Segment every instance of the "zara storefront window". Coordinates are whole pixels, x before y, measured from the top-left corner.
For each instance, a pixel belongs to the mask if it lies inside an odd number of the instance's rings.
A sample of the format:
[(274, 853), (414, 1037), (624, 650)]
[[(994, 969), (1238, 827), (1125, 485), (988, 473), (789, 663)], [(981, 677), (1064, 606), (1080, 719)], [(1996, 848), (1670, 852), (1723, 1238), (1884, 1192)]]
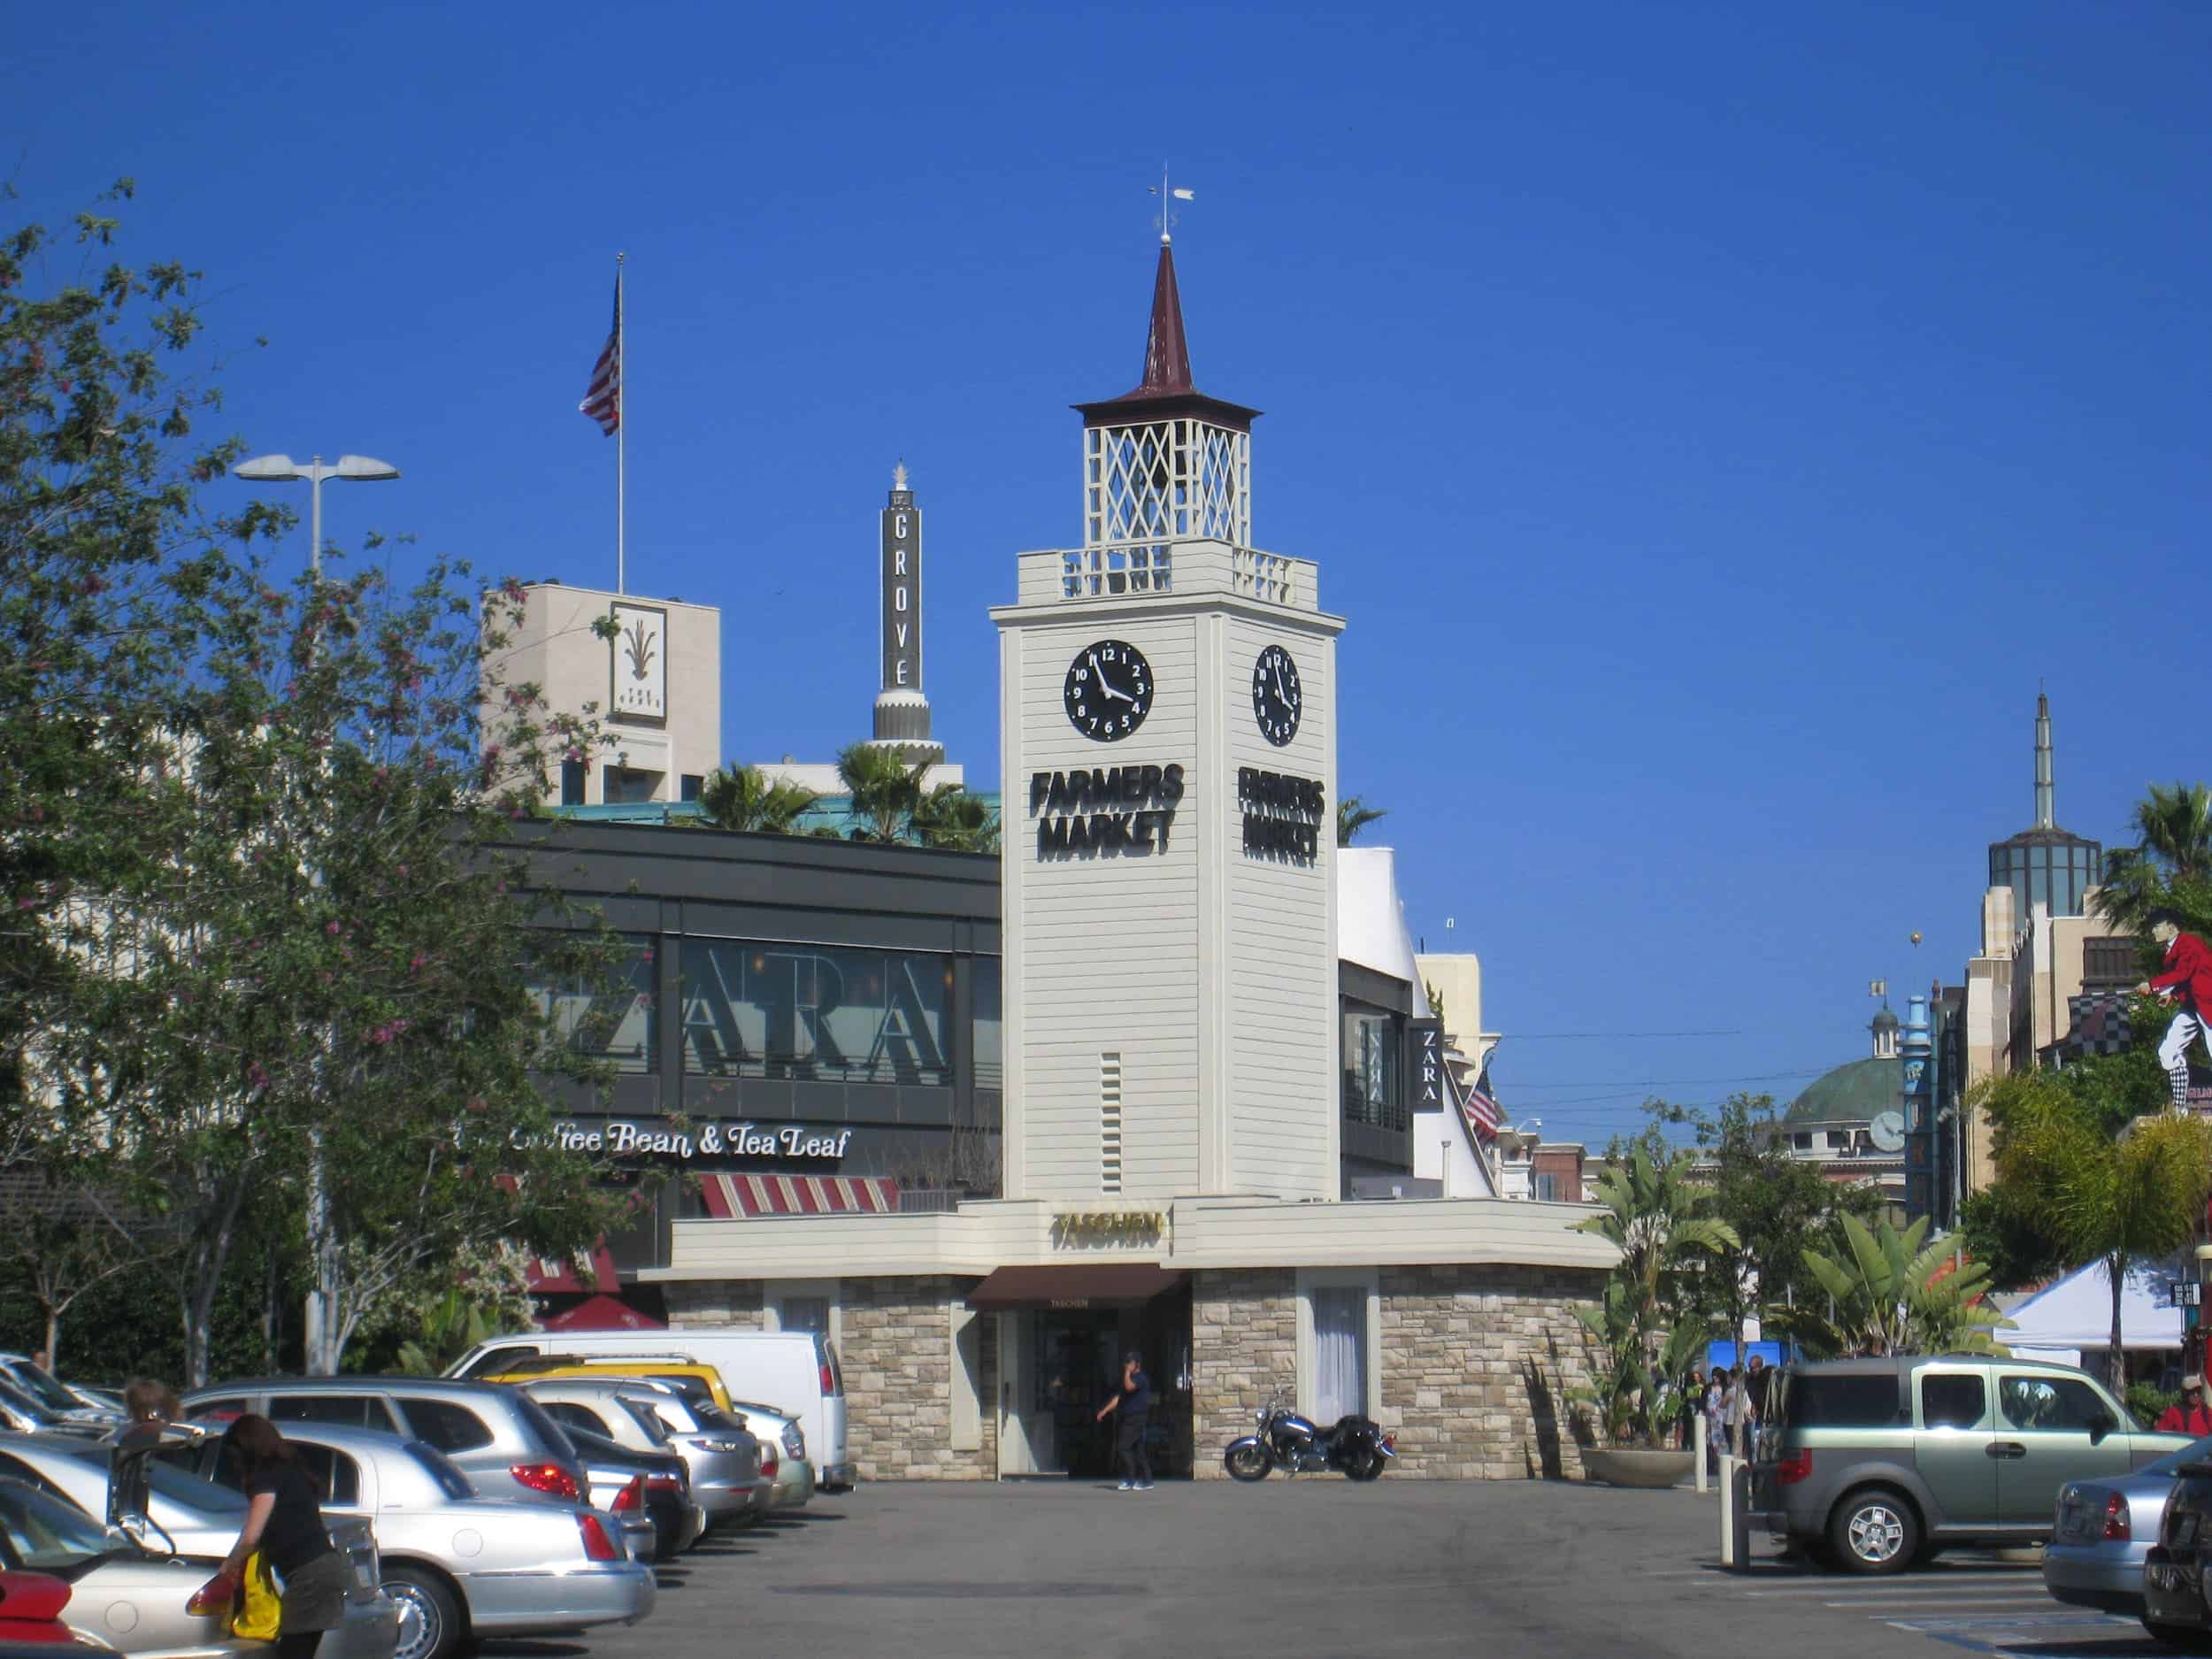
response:
[[(942, 955), (854, 947), (692, 938), (681, 945), (683, 1066), (687, 1074), (934, 1087), (952, 1085), (959, 1059), (952, 1041), (953, 959)], [(997, 1064), (997, 997), (995, 971), (988, 1008), (991, 1067)], [(983, 995), (978, 987), (975, 1037), (978, 1069), (986, 1064)]]
[(586, 1057), (609, 1062), (623, 1075), (651, 1074), (657, 1070), (659, 1022), (655, 982), (655, 941), (649, 936), (625, 934), (626, 953), (603, 983), (532, 981), (532, 994), (550, 1018), (563, 1041)]

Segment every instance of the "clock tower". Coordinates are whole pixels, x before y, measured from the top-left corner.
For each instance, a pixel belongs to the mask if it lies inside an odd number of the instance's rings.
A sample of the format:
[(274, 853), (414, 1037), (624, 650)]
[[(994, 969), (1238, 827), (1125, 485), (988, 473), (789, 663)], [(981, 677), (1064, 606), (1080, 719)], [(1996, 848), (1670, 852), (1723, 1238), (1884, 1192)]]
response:
[(1245, 1193), (1306, 1200), (1340, 1196), (1337, 968), (1333, 823), (1336, 793), (1335, 641), (1343, 621), (1319, 610), (1314, 565), (1256, 549), (1250, 540), (1250, 445), (1256, 411), (1199, 393), (1193, 381), (1171, 247), (1162, 236), (1141, 383), (1119, 397), (1075, 406), (1082, 416), (1083, 533), (1079, 548), (1021, 554), (1018, 603), (991, 612), (1001, 631), (1005, 1002), (1004, 1191), (1010, 1199), (1154, 1201), (1184, 1194)]

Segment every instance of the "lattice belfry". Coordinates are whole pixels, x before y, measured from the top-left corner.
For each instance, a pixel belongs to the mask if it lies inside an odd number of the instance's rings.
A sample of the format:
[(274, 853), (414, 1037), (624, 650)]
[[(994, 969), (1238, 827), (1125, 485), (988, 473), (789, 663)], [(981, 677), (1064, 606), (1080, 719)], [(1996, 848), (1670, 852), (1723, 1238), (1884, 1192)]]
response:
[(1249, 473), (1250, 434), (1199, 419), (1187, 417), (1126, 425), (1097, 425), (1086, 430), (1086, 546), (1095, 547), (1194, 537), (1219, 540), (1239, 547), (1250, 545)]

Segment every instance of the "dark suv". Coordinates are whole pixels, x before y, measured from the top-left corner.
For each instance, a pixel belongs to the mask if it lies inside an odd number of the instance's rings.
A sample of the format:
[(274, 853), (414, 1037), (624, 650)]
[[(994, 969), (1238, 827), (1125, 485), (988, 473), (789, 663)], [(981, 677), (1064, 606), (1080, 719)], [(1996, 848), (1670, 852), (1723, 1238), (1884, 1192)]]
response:
[(2072, 1366), (1971, 1355), (1893, 1356), (1812, 1363), (1785, 1370), (1761, 1448), (1772, 1463), (1759, 1487), (1770, 1532), (1824, 1560), (1867, 1574), (1900, 1571), (1952, 1543), (2036, 1544), (2050, 1538), (2057, 1490), (2069, 1481), (2128, 1473), (2193, 1442), (2189, 1436), (2144, 1432), (2101, 1385)]

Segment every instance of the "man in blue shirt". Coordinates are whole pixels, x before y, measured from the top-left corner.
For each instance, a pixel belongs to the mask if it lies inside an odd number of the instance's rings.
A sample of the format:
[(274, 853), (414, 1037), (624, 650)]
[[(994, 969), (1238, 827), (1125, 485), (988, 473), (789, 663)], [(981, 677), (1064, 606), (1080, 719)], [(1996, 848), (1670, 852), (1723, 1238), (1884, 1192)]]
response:
[(1121, 1472), (1120, 1491), (1149, 1491), (1154, 1486), (1143, 1443), (1151, 1394), (1151, 1383), (1142, 1369), (1142, 1354), (1132, 1349), (1125, 1357), (1120, 1388), (1096, 1414), (1102, 1423), (1109, 1414), (1118, 1414), (1117, 1441), (1118, 1462)]

